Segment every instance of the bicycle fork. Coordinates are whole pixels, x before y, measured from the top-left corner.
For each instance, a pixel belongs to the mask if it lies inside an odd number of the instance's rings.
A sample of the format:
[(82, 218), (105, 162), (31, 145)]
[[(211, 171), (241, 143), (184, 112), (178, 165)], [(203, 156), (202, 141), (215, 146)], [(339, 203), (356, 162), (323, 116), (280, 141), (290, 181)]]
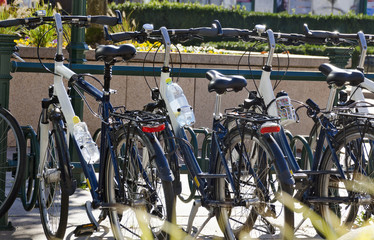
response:
[[(40, 150), (40, 160), (38, 172), (38, 178), (45, 178), (49, 182), (58, 182), (61, 178), (61, 182), (64, 190), (66, 190), (69, 195), (72, 195), (75, 191), (77, 185), (75, 180), (73, 179), (72, 174), (70, 163), (69, 155), (67, 153), (65, 158), (58, 158), (59, 163), (58, 167), (54, 169), (50, 169), (46, 172), (44, 172), (44, 168), (47, 160), (48, 155), (58, 154), (56, 153), (48, 153), (48, 147), (51, 143), (49, 128), (50, 121), (52, 121), (53, 127), (54, 132), (58, 127), (62, 127), (62, 120), (61, 114), (58, 108), (52, 109), (50, 113), (48, 113), (49, 106), (55, 102), (54, 98), (49, 99), (43, 99), (42, 104), (42, 113), (40, 119), (39, 127)], [(67, 147), (66, 138), (64, 138), (59, 140), (63, 143), (65, 141)], [(52, 144), (57, 144), (56, 142)]]

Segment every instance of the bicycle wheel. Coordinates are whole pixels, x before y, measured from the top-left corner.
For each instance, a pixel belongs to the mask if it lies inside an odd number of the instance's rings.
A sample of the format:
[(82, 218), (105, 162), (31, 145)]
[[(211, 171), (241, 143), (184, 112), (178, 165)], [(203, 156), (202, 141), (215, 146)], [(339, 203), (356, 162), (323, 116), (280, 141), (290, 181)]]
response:
[[(151, 238), (156, 237), (160, 239), (166, 238), (166, 234), (161, 230), (166, 222), (173, 222), (173, 213), (175, 206), (175, 197), (173, 193), (173, 189), (172, 182), (162, 181), (157, 174), (156, 165), (154, 160), (155, 156), (150, 155), (153, 151), (149, 140), (142, 134), (133, 129), (129, 136), (124, 132), (117, 137), (116, 145), (116, 163), (119, 169), (115, 169), (112, 159), (108, 159), (105, 171), (105, 189), (106, 199), (110, 206), (116, 206), (109, 208), (109, 214), (112, 231), (116, 239), (130, 238), (128, 239)], [(115, 172), (120, 174), (120, 179), (116, 178)]]
[[(335, 150), (337, 163), (329, 147), (323, 155), (320, 167), (321, 171), (327, 170), (336, 171), (336, 173), (326, 174), (320, 174), (316, 191), (319, 196), (330, 199), (330, 201), (319, 204), (319, 211), (322, 217), (330, 228), (336, 229), (341, 226), (345, 230), (361, 226), (367, 220), (371, 217), (374, 212), (373, 198), (363, 186), (371, 186), (374, 182), (374, 174), (373, 170), (374, 158), (373, 154), (374, 146), (374, 129), (371, 127), (368, 128), (362, 124), (357, 125), (353, 125), (342, 130), (336, 135)], [(344, 172), (345, 180), (337, 173), (338, 169), (338, 163)], [(326, 235), (330, 229), (323, 229), (320, 235)], [(361, 183), (364, 179), (369, 182)]]
[(25, 176), (20, 188), (20, 193), (23, 206), (26, 211), (31, 211), (35, 206), (37, 201), (39, 189), (39, 179), (37, 176), (38, 172), (39, 158), (39, 147), (36, 134), (31, 126), (22, 127), (23, 133), (28, 147), (27, 150), (27, 158), (25, 172)]
[[(235, 202), (243, 201), (250, 203), (245, 206), (234, 206), (230, 208), (220, 208), (217, 215), (218, 221), (221, 228), (224, 232), (226, 238), (241, 238), (248, 235), (256, 238), (265, 233), (273, 235), (279, 233), (284, 230), (285, 226), (293, 227), (293, 212), (285, 207), (277, 199), (282, 198), (282, 191), (292, 195), (292, 189), (281, 184), (274, 170), (275, 169), (273, 164), (274, 158), (271, 152), (258, 136), (247, 131), (240, 130), (236, 129), (228, 133), (228, 137), (224, 145), (227, 147), (226, 156), (226, 160), (230, 171), (239, 190), (239, 194), (235, 194), (227, 179), (223, 178), (217, 180), (215, 186), (216, 197), (220, 200)], [(217, 173), (226, 173), (225, 168), (219, 159), (217, 162)], [(263, 189), (259, 188), (258, 181), (264, 185)], [(250, 204), (251, 200), (255, 202), (257, 198), (260, 203)], [(290, 238), (292, 237), (282, 234), (283, 238)], [(242, 163), (239, 167), (239, 160), (242, 156)]]
[(40, 164), (43, 164), (40, 181), (38, 202), (42, 225), (47, 239), (61, 239), (64, 237), (67, 225), (69, 202), (69, 195), (67, 191), (63, 186), (61, 179), (61, 170), (64, 166), (60, 166), (61, 159), (66, 159), (62, 161), (68, 163), (69, 153), (66, 141), (66, 136), (62, 124), (56, 119), (52, 119), (49, 124), (49, 128), (47, 148), (45, 154), (41, 155)]
[(15, 118), (4, 108), (0, 107), (0, 217), (6, 213), (12, 205), (18, 193), (24, 174), (24, 170), (26, 165), (26, 161), (25, 157), (26, 153), (26, 146), (24, 137), (19, 125)]

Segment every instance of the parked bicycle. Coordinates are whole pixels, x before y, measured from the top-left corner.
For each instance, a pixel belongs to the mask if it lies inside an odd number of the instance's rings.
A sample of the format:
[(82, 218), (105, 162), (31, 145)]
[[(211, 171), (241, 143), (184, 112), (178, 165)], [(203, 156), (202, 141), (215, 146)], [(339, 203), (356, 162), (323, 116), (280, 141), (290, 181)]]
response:
[[(91, 23), (114, 25), (122, 19), (119, 13), (117, 17), (99, 16), (62, 16), (58, 13), (51, 17), (40, 16), (33, 18), (9, 20), (0, 22), (0, 26), (10, 26), (22, 24), (29, 26), (35, 26), (52, 23), (57, 33), (57, 43), (54, 70), (54, 83), (49, 90), (49, 98), (43, 99), (42, 104), (42, 111), (37, 132), (40, 149), (40, 162), (38, 168), (38, 176), (40, 180), (39, 197), (38, 202), (44, 231), (48, 239), (64, 238), (68, 216), (69, 198), (75, 191), (76, 183), (72, 176), (69, 148), (74, 148), (77, 153), (83, 171), (93, 200), (85, 203), (87, 213), (91, 223), (78, 226), (75, 231), (76, 235), (89, 234), (99, 229), (99, 223), (108, 216), (110, 221), (113, 234), (116, 239), (150, 237), (163, 237), (167, 235), (161, 230), (166, 221), (173, 222), (174, 198), (172, 183), (173, 177), (162, 149), (153, 132), (163, 131), (165, 117), (149, 113), (138, 111), (129, 111), (122, 107), (113, 107), (110, 102), (110, 95), (114, 93), (110, 88), (112, 66), (121, 59), (127, 61), (135, 56), (136, 50), (132, 45), (126, 44), (120, 46), (104, 45), (97, 48), (95, 55), (97, 60), (103, 60), (105, 64), (103, 90), (98, 89), (84, 79), (84, 77), (93, 77), (88, 74), (76, 74), (63, 64), (64, 59), (62, 50), (63, 24), (71, 24), (81, 27), (85, 27)], [(87, 93), (100, 103), (100, 114), (93, 114), (101, 120), (101, 137), (99, 150), (93, 141), (85, 123), (80, 121), (73, 109), (66, 89), (63, 83), (63, 78), (67, 78), (74, 88)], [(97, 220), (92, 213), (92, 209), (98, 209), (102, 212)], [(98, 179), (94, 168), (94, 164), (99, 164)], [(69, 136), (72, 140), (72, 145), (68, 144)]]
[(0, 217), (4, 216), (10, 208), (18, 195), (18, 192), (22, 183), (24, 172), (26, 165), (26, 143), (21, 129), (17, 121), (14, 117), (8, 110), (1, 106), (0, 107), (0, 160), (1, 158), (0, 167)]
[[(244, 113), (234, 109), (223, 114), (220, 109), (221, 95), (228, 91), (241, 91), (246, 85), (246, 80), (241, 76), (226, 76), (214, 71), (207, 71), (207, 77), (210, 81), (209, 92), (216, 92), (216, 99), (211, 137), (211, 151), (208, 172), (202, 172), (191, 147), (188, 143), (184, 128), (193, 122), (191, 108), (185, 100), (177, 108), (170, 95), (170, 87), (175, 85), (170, 77), (171, 70), (169, 66), (171, 39), (178, 42), (196, 37), (213, 36), (219, 36), (232, 29), (222, 29), (216, 20), (211, 27), (184, 29), (167, 29), (163, 27), (158, 30), (153, 30), (148, 24), (143, 31), (108, 34), (106, 38), (116, 42), (132, 39), (142, 41), (149, 39), (161, 41), (165, 49), (159, 88), (152, 91), (153, 99), (157, 102), (146, 105), (146, 110), (153, 111), (160, 111), (167, 115), (170, 120), (170, 124), (162, 136), (169, 159), (170, 165), (177, 180), (179, 175), (178, 168), (178, 155), (181, 155), (191, 178), (200, 196), (194, 203), (188, 222), (187, 233), (191, 233), (194, 219), (199, 207), (203, 206), (208, 209), (210, 213), (207, 219), (199, 228), (195, 234), (196, 237), (211, 218), (215, 216), (226, 238), (233, 239), (252, 229), (257, 217), (262, 214), (264, 218), (264, 223), (271, 226), (267, 221), (271, 221), (282, 230), (290, 220), (289, 209), (283, 209), (283, 205), (277, 202), (276, 198), (282, 198), (282, 191), (292, 194), (293, 180), (279, 147), (269, 133), (279, 131), (278, 118), (252, 112)], [(178, 96), (182, 93), (177, 86)], [(276, 157), (284, 160), (274, 161)]]
[[(359, 60), (356, 70), (348, 69), (342, 69), (329, 64), (322, 64), (319, 68), (322, 73), (326, 75), (329, 85), (334, 85), (331, 89), (327, 107), (326, 110), (331, 110), (329, 115), (323, 114), (331, 119), (340, 131), (336, 136), (336, 153), (328, 152), (324, 153), (327, 158), (334, 154), (341, 158), (341, 164), (346, 166), (350, 164), (351, 173), (347, 173), (347, 176), (356, 179), (356, 184), (349, 187), (348, 192), (336, 191), (337, 187), (345, 182), (334, 177), (326, 175), (321, 181), (328, 183), (330, 188), (322, 194), (334, 197), (340, 197), (349, 195), (352, 200), (359, 195), (362, 196), (355, 201), (349, 201), (342, 205), (332, 204), (321, 206), (321, 215), (327, 219), (331, 219), (331, 211), (342, 218), (340, 224), (350, 227), (360, 226), (362, 222), (366, 222), (372, 217), (373, 211), (373, 202), (372, 197), (368, 188), (363, 187), (360, 181), (365, 181), (365, 185), (370, 185), (374, 176), (372, 164), (373, 134), (372, 123), (373, 115), (369, 113), (374, 105), (366, 100), (363, 93), (363, 88), (373, 92), (373, 82), (357, 73), (363, 72), (367, 48), (367, 42), (371, 41), (373, 36), (369, 34), (365, 34), (361, 31), (356, 34), (344, 34), (336, 32), (310, 30), (305, 26), (306, 35), (310, 38), (327, 38), (336, 43), (347, 42), (353, 45), (359, 45), (361, 54)], [(320, 136), (321, 120), (314, 117), (315, 123), (310, 133), (309, 138), (310, 147), (313, 150)], [(351, 87), (349, 96), (342, 90), (345, 86), (346, 80)], [(346, 151), (350, 152), (354, 151), (356, 154), (343, 158)], [(331, 166), (331, 162), (329, 167), (337, 169), (336, 163)], [(338, 95), (338, 101), (334, 100)]]
[[(371, 165), (371, 130), (368, 126), (370, 121), (363, 121), (360, 115), (349, 113), (339, 114), (342, 121), (347, 123), (354, 118), (356, 124), (339, 132), (334, 117), (333, 106), (335, 93), (339, 87), (348, 84), (356, 86), (365, 80), (360, 71), (343, 71), (333, 72), (326, 79), (331, 88), (330, 95), (326, 109), (322, 110), (310, 99), (306, 100), (307, 114), (320, 124), (315, 152), (313, 158), (313, 163), (310, 170), (301, 169), (294, 157), (283, 131), (273, 134), (286, 157), (287, 162), (296, 182), (294, 198), (300, 201), (320, 214), (327, 224), (320, 221), (314, 221), (313, 223), (319, 233), (324, 236), (335, 237), (340, 234), (335, 232), (338, 226), (346, 229), (355, 226), (355, 219), (363, 214), (367, 217), (372, 203), (372, 198), (368, 191), (357, 185), (364, 176), (371, 177), (372, 171), (368, 171)], [(266, 34), (269, 44), (268, 62), (264, 67), (257, 94), (252, 94), (252, 102), (257, 102), (256, 108), (262, 108), (272, 115), (283, 116), (282, 111), (287, 110), (286, 116), (293, 116), (292, 109), (287, 105), (280, 109), (277, 102), (282, 96), (275, 97), (272, 91), (270, 80), (271, 64), (271, 59), (275, 46), (275, 40), (288, 43), (299, 42), (325, 42), (330, 39), (324, 36), (316, 38), (294, 34), (273, 33), (268, 29)], [(357, 38), (356, 34), (351, 34), (350, 38)], [(331, 213), (335, 213), (335, 219)], [(286, 121), (291, 118), (285, 117)], [(303, 209), (295, 209), (298, 211)]]

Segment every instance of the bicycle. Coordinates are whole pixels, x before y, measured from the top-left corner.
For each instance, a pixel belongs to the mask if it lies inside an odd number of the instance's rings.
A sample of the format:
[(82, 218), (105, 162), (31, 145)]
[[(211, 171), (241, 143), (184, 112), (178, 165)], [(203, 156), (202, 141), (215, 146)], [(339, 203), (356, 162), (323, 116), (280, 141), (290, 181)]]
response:
[[(352, 81), (352, 85), (350, 96), (341, 90), (343, 86), (340, 81), (335, 84), (338, 86), (335, 91), (330, 93), (330, 98), (339, 93), (338, 102), (329, 101), (330, 109), (337, 115), (333, 119), (336, 126), (341, 130), (336, 136), (337, 142), (336, 149), (340, 150), (334, 154), (338, 154), (347, 150), (356, 149), (358, 156), (356, 159), (354, 157), (348, 158), (356, 163), (360, 167), (355, 171), (364, 176), (361, 180), (365, 182), (369, 187), (372, 183), (373, 173), (371, 153), (373, 145), (372, 115), (368, 112), (373, 105), (365, 100), (362, 88), (373, 91), (373, 82), (365, 77), (359, 81), (352, 76), (356, 71), (363, 72), (367, 48), (367, 41), (371, 41), (372, 35), (362, 33), (361, 31), (356, 34), (343, 34), (335, 32), (309, 30), (305, 25), (305, 34), (312, 38), (327, 37), (338, 43), (350, 41), (351, 44), (358, 44), (360, 47), (361, 55), (356, 70), (342, 69), (329, 64), (322, 64), (318, 69), (329, 79), (337, 75), (342, 74), (346, 76), (348, 81)], [(346, 216), (346, 220), (340, 222), (350, 227), (360, 225), (361, 221), (365, 222), (369, 220), (373, 214), (372, 197), (369, 190), (355, 184), (356, 189), (349, 189), (352, 196), (355, 191), (364, 193), (360, 204), (351, 204), (351, 210)], [(329, 207), (325, 206), (322, 209), (322, 217), (331, 218), (331, 211), (339, 215), (343, 215), (342, 207), (331, 205)], [(315, 145), (320, 126), (320, 122), (316, 121), (310, 133), (309, 141), (312, 149)], [(327, 177), (321, 181), (330, 182), (337, 182), (331, 177)], [(340, 193), (327, 193), (325, 190), (324, 194), (336, 195)], [(326, 152), (327, 157), (335, 153)], [(356, 219), (351, 216), (357, 215)], [(359, 183), (360, 176), (357, 177)], [(348, 161), (346, 160), (346, 166)]]
[[(220, 36), (231, 29), (222, 29), (218, 21), (214, 21), (211, 27), (184, 29), (167, 29), (163, 27), (154, 31), (150, 25), (146, 25), (144, 30), (139, 32), (128, 32), (109, 34), (106, 29), (106, 39), (116, 42), (133, 39), (143, 42), (147, 39), (160, 40), (165, 48), (163, 65), (161, 69), (160, 89), (152, 90), (152, 96), (156, 103), (148, 104), (145, 109), (149, 111), (159, 111), (168, 116), (170, 122), (162, 136), (169, 159), (170, 165), (176, 178), (175, 185), (175, 193), (179, 194), (181, 190), (178, 186), (179, 154), (183, 157), (185, 165), (196, 188), (200, 195), (198, 200), (195, 200), (188, 222), (186, 232), (191, 233), (193, 222), (199, 207), (203, 206), (210, 211), (209, 217), (195, 233), (196, 237), (212, 217), (216, 216), (222, 231), (227, 239), (234, 239), (244, 232), (251, 230), (259, 211), (274, 219), (283, 213), (283, 205), (275, 203), (277, 197), (282, 197), (281, 189), (291, 195), (293, 180), (279, 147), (269, 133), (280, 130), (277, 122), (279, 118), (253, 112), (241, 113), (234, 109), (223, 115), (220, 110), (220, 96), (227, 91), (241, 91), (246, 85), (246, 80), (241, 76), (225, 76), (213, 71), (207, 72), (207, 77), (210, 81), (209, 92), (216, 92), (216, 99), (211, 137), (211, 151), (208, 172), (203, 172), (200, 167), (187, 140), (184, 128), (186, 123), (182, 125), (177, 119), (178, 114), (172, 108), (166, 92), (167, 84), (171, 83), (169, 62), (170, 54), (171, 38), (181, 41), (196, 37), (211, 36)], [(243, 145), (244, 141), (254, 147), (252, 156), (243, 156), (242, 152), (248, 149)], [(283, 229), (290, 219), (287, 212), (278, 225)], [(273, 190), (269, 186), (269, 181), (272, 177), (278, 180), (272, 182), (277, 186)], [(229, 135), (228, 123), (236, 123)], [(276, 154), (279, 161), (273, 163)]]
[[(312, 100), (308, 99), (306, 103), (308, 114), (314, 121), (319, 123), (321, 127), (318, 132), (317, 144), (313, 158), (313, 163), (310, 170), (302, 170), (295, 159), (283, 131), (274, 134), (275, 138), (286, 156), (287, 163), (296, 181), (294, 198), (312, 208), (324, 218), (326, 223), (314, 221), (313, 223), (318, 233), (324, 236), (336, 237), (334, 229), (338, 227), (349, 228), (353, 226), (356, 216), (360, 216), (360, 212), (364, 214), (366, 219), (370, 213), (372, 198), (367, 190), (361, 187), (353, 188), (365, 176), (371, 176), (373, 170), (367, 171), (371, 166), (371, 146), (372, 138), (370, 124), (370, 116), (349, 113), (333, 112), (333, 106), (335, 93), (343, 84), (349, 84), (356, 86), (364, 81), (364, 75), (358, 71), (340, 71), (331, 73), (327, 78), (327, 82), (331, 86), (330, 95), (326, 109), (322, 111)], [(248, 109), (252, 107), (265, 109), (272, 115), (276, 114), (276, 99), (273, 93), (270, 82), (271, 62), (271, 56), (274, 51), (276, 39), (290, 43), (311, 41), (326, 42), (326, 36), (317, 38), (294, 34), (272, 33), (271, 29), (266, 31), (270, 49), (267, 63), (264, 67), (258, 91), (251, 100), (260, 104), (249, 104)], [(340, 115), (340, 120), (347, 123), (351, 123), (353, 118), (357, 124), (350, 125), (339, 132), (334, 118), (335, 114)], [(340, 220), (335, 224), (330, 210), (332, 210)], [(355, 33), (345, 37), (356, 38)], [(298, 213), (304, 209), (296, 209)], [(295, 228), (297, 230), (303, 221)], [(323, 143), (327, 143), (325, 149)]]
[[(63, 30), (63, 23), (68, 23), (83, 27), (91, 23), (114, 25), (118, 23), (122, 17), (117, 12), (117, 17), (99, 16), (62, 16), (57, 13), (52, 17), (41, 16), (36, 18), (20, 19), (4, 21), (0, 23), (9, 26), (22, 24), (35, 26), (50, 22), (54, 22), (57, 34), (57, 42), (54, 73), (54, 84), (49, 90), (49, 98), (43, 99), (42, 104), (42, 111), (37, 132), (40, 146), (40, 163), (38, 167), (38, 175), (40, 179), (39, 198), (39, 206), (43, 228), (48, 239), (63, 238), (65, 233), (68, 215), (69, 196), (75, 192), (76, 182), (72, 178), (69, 148), (75, 148), (93, 200), (85, 203), (86, 211), (91, 223), (78, 226), (74, 232), (78, 235), (90, 234), (99, 228), (99, 223), (108, 216), (114, 237), (121, 240), (125, 237), (138, 238), (146, 236), (165, 236), (162, 227), (166, 221), (173, 222), (174, 199), (171, 184), (173, 177), (162, 149), (153, 132), (163, 131), (164, 117), (139, 111), (129, 111), (122, 107), (113, 107), (110, 103), (110, 95), (114, 93), (110, 88), (111, 68), (118, 59), (129, 60), (135, 55), (136, 51), (132, 45), (125, 45), (117, 46), (106, 45), (98, 47), (95, 54), (97, 60), (103, 60), (105, 64), (103, 90), (98, 89), (82, 78), (90, 74), (76, 74), (63, 64), (62, 44)], [(78, 90), (85, 92), (96, 99), (100, 104), (100, 115), (94, 114), (102, 120), (101, 129), (99, 162), (99, 174), (97, 179), (94, 168), (95, 156), (89, 152), (87, 157), (85, 150), (78, 141), (78, 136), (75, 132), (77, 124), (82, 123), (75, 114), (63, 83), (64, 77)], [(101, 213), (97, 221), (92, 213), (92, 209), (100, 209)], [(157, 177), (155, 172), (161, 172), (161, 178)], [(68, 144), (69, 136), (72, 140), (72, 146)]]
[(10, 112), (2, 106), (0, 106), (0, 160), (1, 158), (0, 167), (0, 217), (4, 216), (8, 211), (17, 197), (24, 175), (24, 171), (26, 164), (26, 145), (24, 136), (18, 122)]

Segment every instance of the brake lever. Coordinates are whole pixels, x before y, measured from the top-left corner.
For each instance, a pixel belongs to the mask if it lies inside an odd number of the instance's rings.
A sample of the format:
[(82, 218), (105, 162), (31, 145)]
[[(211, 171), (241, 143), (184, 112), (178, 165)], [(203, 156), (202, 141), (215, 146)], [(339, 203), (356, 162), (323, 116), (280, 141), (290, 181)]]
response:
[(217, 30), (217, 34), (218, 36), (222, 36), (223, 34), (222, 26), (221, 25), (219, 21), (220, 20), (214, 20), (212, 23), (212, 28), (216, 28)]
[(119, 10), (115, 10), (115, 12), (117, 19), (118, 19), (117, 24), (122, 24), (123, 23), (122, 20), (122, 15), (120, 11)]

